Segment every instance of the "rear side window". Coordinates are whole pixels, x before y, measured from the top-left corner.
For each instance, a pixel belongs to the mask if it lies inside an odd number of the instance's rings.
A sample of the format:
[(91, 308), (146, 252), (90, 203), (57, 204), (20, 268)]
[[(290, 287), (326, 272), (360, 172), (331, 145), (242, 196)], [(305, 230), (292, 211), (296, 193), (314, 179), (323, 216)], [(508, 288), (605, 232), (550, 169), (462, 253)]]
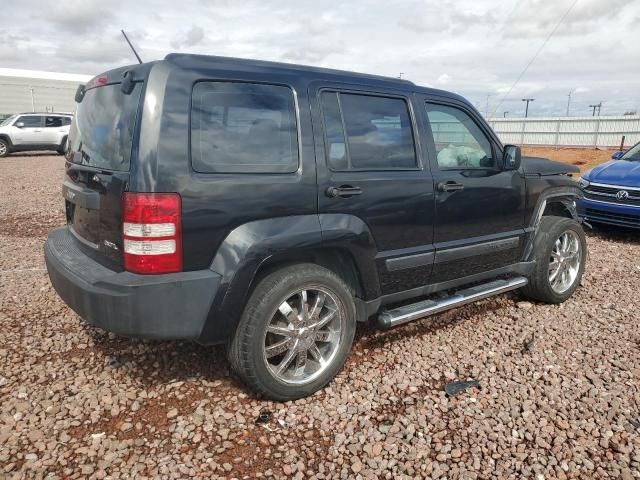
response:
[(290, 87), (244, 83), (202, 82), (195, 85), (193, 92), (191, 118), (191, 154), (193, 170), (203, 173), (292, 173), (298, 169), (298, 143), (294, 97)]
[(413, 169), (417, 166), (413, 135), (408, 107), (404, 99), (368, 95), (352, 94), (324, 91), (321, 96), (328, 152), (327, 156), (329, 165), (332, 170), (378, 170)]

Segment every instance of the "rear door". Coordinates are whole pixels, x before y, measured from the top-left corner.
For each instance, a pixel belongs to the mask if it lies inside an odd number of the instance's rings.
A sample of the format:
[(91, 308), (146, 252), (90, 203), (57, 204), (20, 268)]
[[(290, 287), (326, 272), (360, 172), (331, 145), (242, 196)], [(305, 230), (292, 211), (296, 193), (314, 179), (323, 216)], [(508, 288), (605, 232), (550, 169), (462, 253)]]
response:
[(51, 145), (60, 145), (62, 138), (67, 131), (67, 127), (64, 126), (63, 117), (56, 115), (46, 115), (44, 118), (44, 126), (41, 133), (42, 144)]
[(13, 123), (12, 142), (16, 145), (34, 145), (36, 146), (44, 143), (42, 139), (42, 134), (44, 117), (39, 115), (22, 115)]
[(383, 295), (421, 286), (428, 283), (433, 260), (433, 187), (428, 168), (423, 158), (410, 96), (395, 91), (357, 88), (317, 83), (312, 87), (314, 131), (316, 136), (318, 179), (318, 203), (321, 222), (350, 217), (365, 223), (374, 238), (378, 250), (377, 265)]
[(524, 243), (525, 183), (523, 175), (518, 171), (502, 169), (502, 147), (475, 111), (461, 102), (425, 97), (422, 107), (428, 124), (429, 144), (435, 194), (435, 226), (434, 239), (436, 254), (432, 281), (437, 282), (455, 279), (503, 267), (519, 261)]
[(119, 82), (87, 89), (82, 102), (78, 105), (69, 136), (69, 149), (67, 153), (66, 176), (63, 186), (63, 194), (65, 198), (67, 221), (71, 231), (86, 252), (96, 260), (116, 270), (122, 269), (121, 210), (122, 195), (128, 184), (133, 143), (143, 83), (137, 83), (130, 94), (122, 93)]

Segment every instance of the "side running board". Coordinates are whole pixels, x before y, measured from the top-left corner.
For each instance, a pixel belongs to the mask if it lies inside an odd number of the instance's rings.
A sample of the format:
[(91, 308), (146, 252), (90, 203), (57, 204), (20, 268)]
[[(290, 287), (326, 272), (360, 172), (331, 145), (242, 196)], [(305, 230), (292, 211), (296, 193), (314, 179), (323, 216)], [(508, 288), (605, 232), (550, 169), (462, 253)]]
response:
[(441, 299), (431, 300), (430, 299), (388, 310), (383, 311), (378, 317), (378, 325), (382, 328), (389, 328), (441, 312), (499, 294), (525, 286), (528, 282), (527, 278), (519, 276), (503, 280), (497, 280), (458, 291), (452, 295)]

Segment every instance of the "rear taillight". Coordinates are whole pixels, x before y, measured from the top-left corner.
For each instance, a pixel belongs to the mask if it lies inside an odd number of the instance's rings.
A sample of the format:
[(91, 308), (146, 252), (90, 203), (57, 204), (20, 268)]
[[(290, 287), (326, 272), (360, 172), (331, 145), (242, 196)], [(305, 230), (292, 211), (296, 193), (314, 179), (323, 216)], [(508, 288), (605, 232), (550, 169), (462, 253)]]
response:
[(123, 196), (123, 230), (124, 266), (128, 272), (147, 274), (171, 273), (182, 271), (181, 216), (181, 200), (179, 195), (174, 193), (134, 193), (126, 192)]

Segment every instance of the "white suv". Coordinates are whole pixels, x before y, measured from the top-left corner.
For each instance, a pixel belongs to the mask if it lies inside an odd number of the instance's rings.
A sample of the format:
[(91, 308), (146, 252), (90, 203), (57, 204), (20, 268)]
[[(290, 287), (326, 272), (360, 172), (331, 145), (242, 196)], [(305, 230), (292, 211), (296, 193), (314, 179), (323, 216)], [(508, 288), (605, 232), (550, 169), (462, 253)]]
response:
[(63, 154), (73, 116), (66, 114), (42, 113), (26, 113), (13, 115), (0, 123), (0, 158), (12, 152), (32, 150), (54, 150), (61, 154)]

